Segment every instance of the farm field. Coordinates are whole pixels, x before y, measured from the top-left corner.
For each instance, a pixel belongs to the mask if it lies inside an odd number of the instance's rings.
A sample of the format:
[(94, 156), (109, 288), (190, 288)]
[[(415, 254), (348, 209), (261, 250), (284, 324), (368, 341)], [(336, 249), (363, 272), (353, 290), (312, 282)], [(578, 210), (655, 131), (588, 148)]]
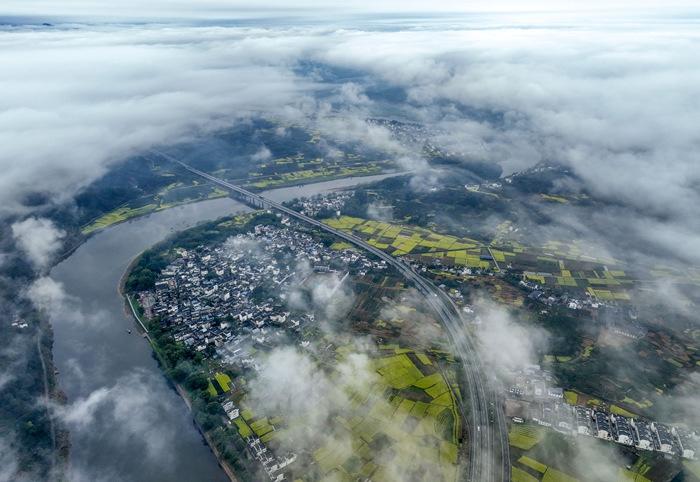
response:
[(425, 228), (403, 224), (378, 221), (348, 216), (326, 219), (325, 223), (335, 228), (353, 233), (364, 239), (370, 244), (395, 256), (403, 256), (431, 264), (479, 269), (498, 269), (497, 265), (523, 271), (525, 279), (544, 286), (554, 286), (565, 289), (578, 291), (582, 295), (586, 294), (604, 300), (625, 301), (631, 299), (627, 291), (635, 283), (624, 270), (617, 268), (615, 259), (596, 259), (584, 254), (582, 250), (576, 243), (548, 242), (542, 248), (528, 247), (518, 243), (495, 239), (490, 245), (474, 239), (438, 233)]
[(544, 436), (544, 431), (541, 427), (523, 424), (513, 424), (509, 432), (509, 445), (525, 450), (529, 450), (542, 440)]
[(252, 176), (252, 179), (246, 184), (250, 187), (258, 189), (266, 189), (291, 185), (314, 181), (322, 181), (354, 176), (366, 176), (381, 173), (387, 166), (376, 163), (362, 163), (351, 165), (347, 165), (339, 164), (335, 165), (324, 162), (320, 162), (318, 167), (307, 169), (302, 169), (262, 176)]
[[(577, 455), (581, 451), (592, 451), (599, 447), (601, 442), (591, 438), (565, 436), (543, 427), (524, 424), (512, 424), (509, 435), (511, 450), (511, 473), (513, 482), (574, 482), (592, 480), (601, 480), (599, 476), (592, 476), (588, 472), (589, 466), (577, 464)], [(619, 457), (619, 466), (608, 467), (609, 471), (615, 475), (608, 479), (612, 482), (623, 482), (628, 481), (651, 482), (646, 476), (652, 467), (648, 465), (643, 457), (639, 457), (632, 466), (624, 457)]]
[[(227, 192), (221, 189), (207, 185), (201, 185), (196, 183), (192, 185), (184, 185), (180, 183), (172, 183), (155, 195), (128, 203), (113, 210), (99, 217), (81, 228), (81, 232), (86, 235), (110, 226), (139, 216), (193, 202), (228, 196)], [(139, 202), (143, 203), (137, 206)]]
[[(380, 356), (370, 360), (377, 377), (366, 387), (347, 387), (347, 406), (336, 415), (327, 431), (335, 434), (312, 451), (311, 457), (318, 472), (313, 478), (337, 480), (356, 480), (362, 477), (378, 481), (403, 479), (423, 473), (423, 480), (440, 481), (456, 481), (462, 427), (457, 408), (458, 393), (452, 371), (440, 369), (428, 354), (394, 346), (380, 346)], [(274, 448), (277, 440), (285, 436), (285, 431), (298, 421), (274, 417), (257, 416), (251, 408), (246, 407), (235, 422), (241, 437), (256, 435), (264, 442)], [(341, 358), (348, 352), (341, 346), (336, 355)], [(348, 451), (348, 440), (353, 450)]]
[(216, 372), (213, 377), (209, 379), (208, 386), (207, 390), (212, 397), (224, 394), (230, 391), (232, 382), (230, 377), (226, 374), (221, 372)]
[(481, 243), (473, 239), (441, 234), (421, 227), (370, 220), (347, 216), (342, 216), (338, 218), (323, 220), (327, 224), (335, 228), (353, 233), (363, 238), (370, 244), (386, 251), (396, 256), (404, 256), (425, 261), (439, 261), (447, 265), (489, 269), (494, 264), (486, 259), (487, 252)]

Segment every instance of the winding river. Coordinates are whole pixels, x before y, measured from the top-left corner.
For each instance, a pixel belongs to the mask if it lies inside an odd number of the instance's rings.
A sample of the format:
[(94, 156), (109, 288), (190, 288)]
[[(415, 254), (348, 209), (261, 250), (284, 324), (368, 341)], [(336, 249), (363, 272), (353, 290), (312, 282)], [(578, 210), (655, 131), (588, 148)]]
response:
[[(50, 277), (62, 286), (62, 292), (54, 290), (51, 320), (54, 332), (54, 361), (59, 374), (59, 384), (67, 397), (67, 405), (62, 415), (71, 433), (70, 481), (227, 481), (226, 476), (193, 424), (191, 415), (184, 402), (168, 384), (152, 355), (150, 346), (138, 333), (133, 319), (126, 314), (118, 289), (119, 280), (134, 257), (170, 234), (219, 217), (250, 209), (229, 198), (219, 198), (169, 209), (108, 228), (92, 236), (69, 257), (52, 269)], [(262, 194), (279, 202), (378, 180), (395, 174), (350, 178), (268, 191)]]

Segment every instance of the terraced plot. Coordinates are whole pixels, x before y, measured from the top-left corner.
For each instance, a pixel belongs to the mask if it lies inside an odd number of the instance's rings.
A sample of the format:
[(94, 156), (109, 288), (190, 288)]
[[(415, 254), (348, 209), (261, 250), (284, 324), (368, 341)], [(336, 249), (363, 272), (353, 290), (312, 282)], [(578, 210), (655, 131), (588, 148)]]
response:
[[(370, 477), (374, 480), (396, 480), (397, 470), (404, 477), (424, 472), (424, 480), (455, 480), (457, 467), (459, 438), (461, 430), (461, 422), (456, 409), (456, 396), (451, 384), (426, 355), (397, 347), (384, 347), (385, 356), (372, 361), (380, 379), (367, 393), (354, 393), (351, 399), (353, 417), (338, 419), (353, 441), (354, 454), (344, 454), (331, 444), (320, 448), (314, 454), (314, 458), (325, 472), (324, 476), (352, 480), (358, 477)], [(377, 450), (380, 446), (383, 456), (377, 457)], [(392, 461), (386, 459), (386, 454), (391, 454)]]
[[(461, 420), (457, 410), (457, 393), (451, 370), (444, 372), (428, 354), (396, 346), (380, 347), (381, 356), (371, 360), (371, 366), (378, 377), (367, 386), (344, 387), (347, 394), (347, 406), (340, 410), (328, 427), (328, 433), (333, 433), (334, 437), (318, 437), (325, 442), (312, 450), (312, 458), (318, 471), (312, 478), (343, 480), (371, 479), (378, 481), (398, 480), (455, 481), (457, 477), (459, 446), (461, 435)], [(256, 435), (265, 443), (275, 444), (296, 421), (256, 416), (244, 403), (241, 415), (235, 422), (241, 437)], [(341, 358), (347, 355), (347, 351), (340, 346), (336, 352)]]
[(477, 268), (488, 268), (492, 266), (484, 246), (476, 240), (437, 233), (427, 229), (414, 226), (402, 225), (346, 216), (324, 220), (326, 224), (335, 228), (353, 233), (366, 240), (369, 244), (386, 251), (396, 256), (407, 256), (429, 262), (438, 260), (444, 264)]
[(539, 427), (528, 425), (515, 425), (514, 423), (509, 432), (509, 444), (523, 450), (529, 450), (542, 440), (544, 436), (543, 430)]

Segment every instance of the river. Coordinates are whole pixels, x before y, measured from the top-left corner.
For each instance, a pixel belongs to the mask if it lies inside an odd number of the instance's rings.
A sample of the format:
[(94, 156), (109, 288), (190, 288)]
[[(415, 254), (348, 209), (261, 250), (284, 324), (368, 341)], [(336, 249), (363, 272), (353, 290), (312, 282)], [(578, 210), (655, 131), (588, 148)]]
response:
[[(229, 198), (220, 198), (172, 208), (110, 227), (92, 236), (71, 255), (51, 270), (50, 277), (63, 288), (47, 287), (53, 301), (51, 319), (54, 332), (54, 362), (59, 374), (59, 385), (68, 398), (63, 417), (71, 433), (70, 479), (74, 481), (203, 481), (224, 482), (228, 479), (193, 424), (191, 415), (183, 400), (170, 387), (153, 357), (149, 343), (138, 334), (134, 320), (126, 314), (118, 289), (119, 280), (134, 257), (170, 234), (219, 217), (250, 209)], [(395, 174), (350, 178), (266, 191), (263, 195), (280, 202), (381, 179)]]

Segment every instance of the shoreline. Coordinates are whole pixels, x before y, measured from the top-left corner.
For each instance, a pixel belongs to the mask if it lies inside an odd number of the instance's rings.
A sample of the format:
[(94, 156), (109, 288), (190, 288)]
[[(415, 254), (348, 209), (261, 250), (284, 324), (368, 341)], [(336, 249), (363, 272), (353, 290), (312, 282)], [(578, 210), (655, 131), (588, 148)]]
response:
[[(96, 235), (104, 232), (111, 228), (154, 215), (160, 211), (155, 211), (130, 218), (101, 228), (84, 235), (79, 229), (69, 240), (70, 245), (57, 255), (47, 273), (69, 258)], [(349, 176), (326, 180), (314, 180), (310, 182), (294, 184), (290, 186), (277, 186), (268, 190), (261, 190), (261, 192), (273, 192), (329, 182), (348, 180), (354, 181), (350, 185), (327, 188), (328, 191), (350, 188), (370, 182), (374, 176), (383, 178), (398, 176), (410, 173), (410, 171), (390, 171), (362, 176)], [(129, 261), (117, 284), (117, 293), (122, 299), (122, 308), (126, 317), (133, 317), (138, 323), (140, 319), (130, 306), (124, 291), (126, 279), (144, 252), (153, 246), (149, 246)], [(165, 365), (157, 352), (144, 324), (140, 323), (142, 336), (148, 339), (150, 351), (156, 355), (160, 364), (159, 371), (174, 387), (193, 415), (191, 402), (184, 388), (173, 381), (163, 369)], [(222, 469), (231, 482), (240, 482), (230, 464), (225, 461), (214, 445), (212, 440), (202, 430), (192, 415), (194, 425), (217, 460), (218, 464)], [(49, 360), (51, 375), (56, 388), (52, 393), (52, 398), (60, 403), (66, 403), (65, 398), (61, 398), (61, 379), (54, 361), (54, 349), (52, 345)], [(61, 446), (65, 451), (63, 466), (68, 470), (70, 463), (70, 432), (61, 433)], [(199, 199), (169, 207), (161, 211), (167, 211), (173, 208), (180, 208), (195, 204), (223, 199), (227, 197), (221, 197), (210, 199)], [(48, 322), (49, 333), (53, 334), (53, 324)]]
[[(94, 235), (112, 227), (144, 217), (146, 217), (158, 212), (207, 201), (231, 197), (230, 195), (221, 195), (208, 198), (195, 199), (178, 203), (162, 208), (157, 208), (152, 211), (115, 222), (108, 225), (97, 228), (86, 233), (83, 232), (84, 225), (78, 228), (78, 232), (82, 239), (67, 251), (61, 254), (60, 258), (57, 263), (68, 257), (87, 240)], [(258, 194), (266, 192), (297, 187), (301, 188), (308, 185), (350, 179), (371, 177), (378, 176), (387, 176), (392, 177), (410, 173), (411, 171), (388, 170), (375, 173), (369, 173), (365, 175), (341, 176), (336, 177), (330, 176), (326, 178), (318, 179), (313, 179), (307, 182), (283, 184), (262, 188), (254, 188), (250, 191)], [(101, 216), (99, 216), (92, 220), (86, 226), (93, 222)]]
[(148, 342), (152, 352), (156, 357), (159, 363), (161, 373), (175, 389), (187, 407), (192, 417), (192, 421), (202, 438), (216, 458), (218, 464), (224, 472), (231, 482), (241, 482), (236, 475), (234, 470), (222, 456), (207, 433), (204, 431), (195, 418), (191, 400), (187, 392), (183, 387), (168, 376), (167, 372), (163, 369), (166, 365), (149, 334), (148, 330), (135, 309), (128, 295), (124, 290), (126, 279), (143, 254), (142, 252), (131, 260), (121, 277), (119, 282), (117, 291), (123, 302), (125, 314), (135, 319), (142, 331), (142, 335)]

